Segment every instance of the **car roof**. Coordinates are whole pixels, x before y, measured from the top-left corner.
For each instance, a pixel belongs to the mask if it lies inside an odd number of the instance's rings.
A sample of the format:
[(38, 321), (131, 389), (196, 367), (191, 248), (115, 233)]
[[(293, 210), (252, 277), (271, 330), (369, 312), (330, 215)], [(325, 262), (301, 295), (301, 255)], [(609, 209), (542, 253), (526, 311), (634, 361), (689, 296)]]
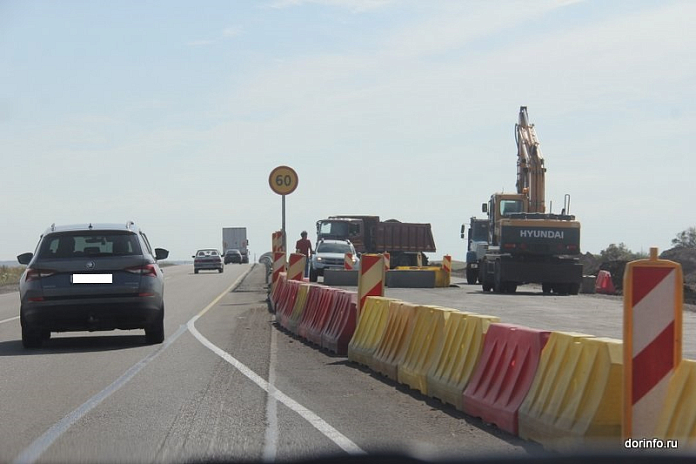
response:
[(341, 240), (335, 239), (322, 239), (318, 242), (321, 243), (336, 243), (347, 244), (351, 244), (351, 242), (349, 240), (345, 239)]
[(89, 223), (81, 224), (59, 225), (52, 224), (49, 228), (46, 229), (43, 235), (46, 235), (56, 233), (78, 231), (112, 231), (135, 232), (140, 229), (131, 221), (124, 223)]

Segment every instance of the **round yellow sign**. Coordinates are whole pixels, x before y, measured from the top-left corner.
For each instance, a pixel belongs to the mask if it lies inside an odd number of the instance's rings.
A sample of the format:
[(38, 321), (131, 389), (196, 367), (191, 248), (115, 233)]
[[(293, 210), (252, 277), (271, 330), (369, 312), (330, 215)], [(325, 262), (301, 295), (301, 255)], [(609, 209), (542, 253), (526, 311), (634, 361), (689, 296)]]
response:
[(269, 177), (269, 185), (274, 192), (280, 195), (287, 195), (293, 192), (297, 188), (298, 182), (298, 177), (296, 172), (291, 168), (287, 166), (279, 166), (272, 171)]

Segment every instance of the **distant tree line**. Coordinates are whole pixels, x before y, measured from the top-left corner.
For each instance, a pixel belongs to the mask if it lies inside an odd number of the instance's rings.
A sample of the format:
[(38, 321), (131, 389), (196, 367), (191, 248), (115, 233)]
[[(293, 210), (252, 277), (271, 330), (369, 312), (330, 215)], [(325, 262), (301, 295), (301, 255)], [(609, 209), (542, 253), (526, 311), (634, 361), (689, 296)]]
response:
[[(633, 252), (623, 242), (618, 244), (611, 243), (606, 249), (600, 251), (600, 258), (602, 262), (613, 261), (629, 261), (647, 258), (648, 254), (644, 252)], [(689, 248), (696, 249), (696, 227), (690, 227), (678, 233), (671, 243), (676, 248)]]

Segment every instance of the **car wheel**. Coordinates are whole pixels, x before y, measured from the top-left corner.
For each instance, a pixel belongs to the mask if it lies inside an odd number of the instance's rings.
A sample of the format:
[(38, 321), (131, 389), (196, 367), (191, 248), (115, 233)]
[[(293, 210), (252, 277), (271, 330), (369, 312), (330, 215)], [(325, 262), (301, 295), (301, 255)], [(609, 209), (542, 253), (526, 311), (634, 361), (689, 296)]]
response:
[(194, 273), (197, 274), (199, 273), (199, 270), (198, 269), (194, 269)]
[(162, 306), (161, 315), (156, 322), (155, 322), (149, 327), (145, 329), (146, 343), (151, 344), (158, 344), (164, 342), (164, 306)]
[(310, 268), (309, 277), (310, 282), (317, 282), (318, 276), (317, 271), (312, 268)]
[(224, 269), (222, 268), (220, 268), (218, 269), (219, 273), (223, 273)]
[(29, 349), (34, 348), (39, 348), (42, 343), (42, 335), (41, 331), (35, 329), (30, 326), (25, 322), (21, 319), (22, 337), (22, 343), (25, 348)]

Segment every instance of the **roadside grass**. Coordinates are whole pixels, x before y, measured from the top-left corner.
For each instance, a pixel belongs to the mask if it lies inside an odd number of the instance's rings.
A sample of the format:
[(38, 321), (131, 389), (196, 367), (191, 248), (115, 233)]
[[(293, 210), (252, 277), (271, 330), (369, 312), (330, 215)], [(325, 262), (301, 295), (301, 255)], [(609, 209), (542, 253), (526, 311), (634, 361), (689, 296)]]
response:
[(0, 285), (14, 285), (18, 284), (21, 276), (25, 269), (24, 266), (4, 266), (0, 266)]

